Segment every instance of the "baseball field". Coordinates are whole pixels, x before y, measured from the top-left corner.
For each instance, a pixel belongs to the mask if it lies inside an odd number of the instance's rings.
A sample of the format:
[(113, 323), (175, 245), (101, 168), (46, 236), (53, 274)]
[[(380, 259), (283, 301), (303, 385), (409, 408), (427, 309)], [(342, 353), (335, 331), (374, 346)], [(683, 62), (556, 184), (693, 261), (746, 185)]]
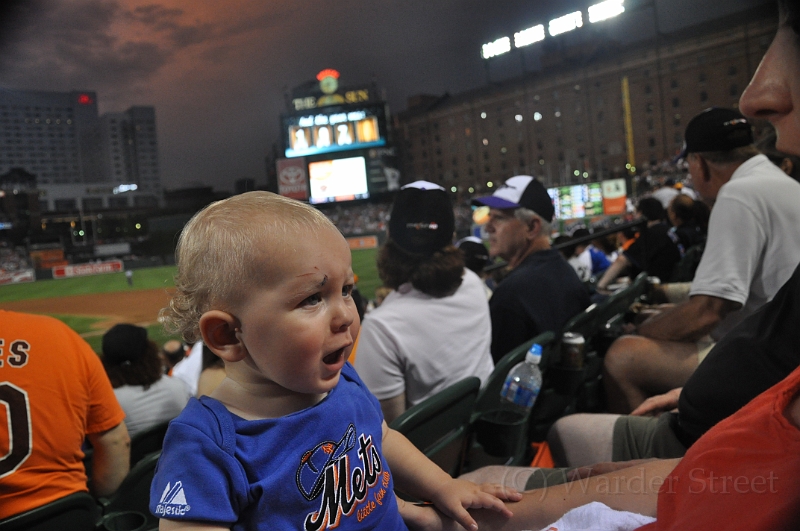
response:
[[(172, 336), (167, 335), (157, 320), (159, 310), (168, 304), (173, 286), (174, 266), (134, 270), (132, 285), (128, 285), (124, 273), (112, 273), (87, 277), (78, 277), (0, 286), (0, 309), (49, 315), (60, 319), (87, 340), (96, 352), (100, 352), (102, 335), (113, 325), (121, 322), (132, 323), (146, 327), (150, 338), (160, 345)], [(364, 297), (373, 298), (375, 289), (380, 283), (375, 265), (375, 249), (353, 250), (353, 269), (359, 278), (358, 286)]]

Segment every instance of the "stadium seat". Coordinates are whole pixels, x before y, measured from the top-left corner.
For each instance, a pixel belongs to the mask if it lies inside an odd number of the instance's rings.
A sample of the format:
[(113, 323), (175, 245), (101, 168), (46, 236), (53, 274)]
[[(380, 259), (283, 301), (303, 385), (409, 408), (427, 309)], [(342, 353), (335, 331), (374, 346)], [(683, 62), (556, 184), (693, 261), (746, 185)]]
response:
[(480, 387), (480, 379), (476, 377), (469, 377), (446, 388), (407, 410), (390, 423), (390, 427), (405, 435), (417, 448), (449, 474), (455, 477), (460, 473), (464, 457), (465, 444), (471, 415)]
[(158, 523), (158, 519), (149, 512), (150, 487), (161, 451), (157, 451), (147, 455), (138, 462), (129, 472), (116, 492), (108, 498), (100, 498), (99, 500), (104, 517), (117, 513), (133, 511), (144, 515), (148, 526)]
[(513, 464), (521, 464), (526, 458), (527, 451), (528, 419), (515, 416), (511, 405), (501, 399), (500, 393), (506, 377), (510, 370), (518, 363), (522, 361), (532, 345), (537, 343), (543, 346), (543, 356), (539, 366), (544, 369), (550, 361), (552, 343), (555, 335), (551, 332), (546, 332), (520, 345), (501, 358), (478, 395), (471, 417), (471, 440), (473, 436), (478, 446), (470, 445), (470, 468), (474, 468), (482, 464), (489, 464), (493, 461), (475, 461), (482, 459), (477, 453), (482, 452), (492, 457), (500, 457), (504, 463), (510, 458)]
[(690, 282), (692, 281), (703, 254), (705, 243), (701, 243), (693, 246), (687, 249), (681, 259), (676, 265), (671, 279), (668, 280), (671, 282)]
[(0, 521), (0, 531), (94, 531), (99, 512), (97, 503), (91, 495), (85, 492), (81, 492), (67, 496), (26, 512), (10, 517)]
[(131, 438), (130, 455), (130, 465), (132, 469), (144, 456), (161, 450), (169, 421), (165, 421), (139, 433)]

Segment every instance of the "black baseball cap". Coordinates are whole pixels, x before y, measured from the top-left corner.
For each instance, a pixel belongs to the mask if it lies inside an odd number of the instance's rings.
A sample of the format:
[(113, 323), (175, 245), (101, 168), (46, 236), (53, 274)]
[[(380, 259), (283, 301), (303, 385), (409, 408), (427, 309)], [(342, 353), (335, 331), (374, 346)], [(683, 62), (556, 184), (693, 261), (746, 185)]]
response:
[(521, 175), (510, 178), (490, 196), (479, 197), (472, 200), (473, 204), (486, 206), (499, 209), (510, 209), (525, 208), (531, 210), (549, 223), (554, 218), (555, 210), (552, 201), (543, 184), (532, 176)]
[(684, 147), (676, 160), (684, 159), (690, 153), (728, 151), (754, 143), (752, 128), (750, 124), (744, 116), (736, 110), (728, 108), (713, 107), (703, 111), (690, 120), (686, 127)]
[(148, 341), (147, 329), (131, 324), (117, 324), (107, 331), (102, 338), (102, 349), (104, 362), (110, 366), (120, 365), (125, 362), (135, 362), (139, 360), (147, 349)]
[(425, 181), (417, 181), (401, 188), (394, 200), (389, 222), (389, 236), (401, 249), (414, 254), (431, 255), (451, 243), (455, 229), (455, 223), (453, 207), (447, 192), (441, 186)]

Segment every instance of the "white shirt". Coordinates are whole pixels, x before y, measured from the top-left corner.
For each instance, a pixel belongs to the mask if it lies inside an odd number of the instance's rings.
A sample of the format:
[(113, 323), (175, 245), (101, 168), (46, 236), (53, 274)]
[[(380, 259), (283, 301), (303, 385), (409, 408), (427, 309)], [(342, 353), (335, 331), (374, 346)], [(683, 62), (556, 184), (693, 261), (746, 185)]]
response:
[(197, 394), (197, 390), (199, 378), (202, 371), (202, 349), (203, 345), (202, 341), (198, 341), (192, 347), (188, 355), (174, 366), (171, 373), (172, 377), (182, 381), (186, 386), (193, 397)]
[(129, 434), (132, 437), (138, 433), (163, 422), (173, 419), (181, 412), (191, 396), (182, 381), (164, 375), (145, 391), (143, 386), (122, 386), (113, 390), (126, 416), (124, 420)]
[(589, 248), (587, 247), (580, 255), (571, 257), (568, 261), (576, 272), (581, 281), (588, 281), (592, 275), (592, 260)]
[(792, 274), (800, 261), (800, 184), (789, 177), (763, 155), (757, 155), (744, 163), (734, 172), (729, 182), (721, 187), (711, 212), (706, 246), (691, 288), (690, 295), (710, 295), (743, 304), (742, 309), (727, 316), (710, 335), (717, 340), (739, 322), (771, 299)]
[(366, 316), (361, 328), (355, 366), (359, 375), (373, 394), (380, 400), (390, 399), (405, 393), (408, 405), (412, 406), (445, 388), (469, 376), (477, 376), (484, 382), (495, 367), (490, 353), (491, 337), (491, 320), (483, 283), (475, 273), (465, 268), (462, 284), (453, 295), (437, 299), (425, 294), (406, 284), (389, 294), (381, 305)]

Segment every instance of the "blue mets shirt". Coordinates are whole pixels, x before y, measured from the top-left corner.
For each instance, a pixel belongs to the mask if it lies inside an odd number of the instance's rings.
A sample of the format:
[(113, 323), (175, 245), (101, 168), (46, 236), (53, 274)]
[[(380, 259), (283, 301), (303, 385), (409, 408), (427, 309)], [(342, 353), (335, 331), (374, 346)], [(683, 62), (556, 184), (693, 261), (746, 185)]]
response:
[(349, 363), (344, 367), (338, 384), (323, 401), (310, 408), (276, 419), (246, 420), (231, 413), (219, 402), (211, 398), (192, 399), (182, 413), (170, 424), (151, 489), (150, 510), (159, 518), (214, 523), (236, 530), (298, 530), (315, 531), (335, 528), (339, 530), (407, 530), (398, 512), (391, 475), (381, 450), (382, 416), (379, 402), (372, 396)]

